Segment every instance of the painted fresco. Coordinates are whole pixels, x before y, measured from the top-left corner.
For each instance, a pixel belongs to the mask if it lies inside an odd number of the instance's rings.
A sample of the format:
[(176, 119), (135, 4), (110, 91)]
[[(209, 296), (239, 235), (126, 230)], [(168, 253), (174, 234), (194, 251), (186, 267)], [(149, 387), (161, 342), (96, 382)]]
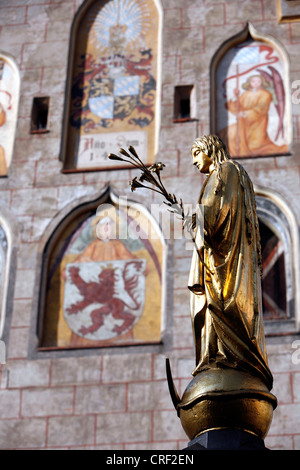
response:
[(249, 40), (230, 49), (220, 62), (217, 71), (217, 89), (216, 132), (226, 144), (232, 157), (243, 157), (286, 154), (289, 152), (287, 130), (286, 93), (284, 83), (284, 65), (278, 53), (271, 45), (257, 41)]
[(73, 154), (73, 165), (77, 168), (110, 168), (116, 166), (106, 158), (108, 154), (116, 151), (121, 147), (133, 145), (146, 162), (153, 163), (156, 137), (156, 122), (155, 111), (157, 95), (157, 42), (159, 18), (154, 2), (147, 0), (137, 2), (133, 0), (110, 0), (95, 3), (87, 12), (81, 22), (77, 35), (76, 50), (71, 93), (71, 101), (69, 121), (68, 158)]
[(129, 210), (111, 207), (97, 211), (97, 215), (88, 215), (80, 221), (74, 221), (58, 242), (51, 256), (48, 272), (46, 306), (43, 335), (40, 347), (50, 349), (112, 346), (117, 345), (129, 345), (161, 342), (162, 286), (162, 245), (158, 236), (148, 238), (149, 219), (139, 212), (138, 221)]
[(13, 62), (9, 59), (3, 56), (0, 56), (0, 176), (6, 176), (8, 168), (11, 162), (14, 142), (16, 123), (17, 119), (19, 95), (19, 74)]

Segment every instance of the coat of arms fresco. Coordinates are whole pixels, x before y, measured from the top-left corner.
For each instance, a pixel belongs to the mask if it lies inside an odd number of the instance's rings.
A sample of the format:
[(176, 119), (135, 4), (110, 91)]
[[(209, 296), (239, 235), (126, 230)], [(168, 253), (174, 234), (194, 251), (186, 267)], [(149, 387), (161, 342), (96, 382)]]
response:
[(244, 157), (289, 154), (289, 144), (287, 114), (287, 99), (284, 81), (284, 63), (277, 50), (269, 44), (258, 41), (248, 40), (230, 49), (220, 62), (217, 73), (217, 95), (216, 132), (227, 145), (231, 157)]
[(86, 13), (80, 25), (74, 62), (68, 130), (69, 138), (68, 149), (74, 156), (73, 163), (77, 169), (102, 168), (110, 168), (111, 164), (106, 155), (113, 149), (117, 151), (119, 147), (133, 145), (151, 163), (154, 159), (156, 132), (157, 71), (157, 57), (158, 13), (153, 3), (148, 0), (137, 2), (130, 0), (109, 0), (95, 3)]
[(97, 211), (97, 215), (89, 215), (70, 226), (56, 246), (50, 260), (47, 283), (47, 297), (43, 333), (40, 347), (46, 349), (95, 347), (131, 344), (158, 343), (161, 338), (161, 315), (163, 247), (159, 236), (148, 238), (149, 219), (139, 213), (138, 221), (124, 209), (112, 207)]

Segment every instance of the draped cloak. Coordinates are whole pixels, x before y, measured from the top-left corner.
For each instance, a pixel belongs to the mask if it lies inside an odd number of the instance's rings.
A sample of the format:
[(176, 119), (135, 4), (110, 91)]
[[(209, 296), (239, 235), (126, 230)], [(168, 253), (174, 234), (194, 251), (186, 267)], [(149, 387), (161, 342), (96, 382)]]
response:
[(260, 263), (260, 245), (254, 193), (251, 181), (246, 172), (237, 162), (230, 160), (221, 164), (219, 173), (214, 169), (208, 176), (201, 193), (199, 203), (204, 210), (204, 236), (201, 238), (201, 225), (196, 228), (195, 243), (188, 286), (191, 292), (191, 312), (196, 350), (196, 368), (193, 373), (195, 375), (202, 370), (212, 367), (231, 367), (241, 369), (260, 377), (271, 390), (272, 386), (272, 375), (268, 367), (264, 337), (262, 313)]

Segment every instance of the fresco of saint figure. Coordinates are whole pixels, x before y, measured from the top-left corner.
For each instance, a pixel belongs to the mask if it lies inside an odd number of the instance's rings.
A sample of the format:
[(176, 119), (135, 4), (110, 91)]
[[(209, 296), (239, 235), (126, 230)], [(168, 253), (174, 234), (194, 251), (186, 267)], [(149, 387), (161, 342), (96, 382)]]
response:
[[(232, 157), (243, 157), (285, 154), (289, 153), (286, 124), (286, 101), (283, 77), (283, 67), (278, 53), (270, 46), (251, 41), (230, 50), (222, 60), (218, 68), (218, 104), (217, 133), (226, 144)], [(221, 73), (227, 77), (221, 82)]]
[[(58, 244), (58, 249), (53, 256), (48, 279), (48, 288), (43, 337), (41, 348), (74, 348), (106, 346), (120, 344), (134, 344), (160, 341), (161, 318), (161, 275), (162, 249), (159, 240), (150, 240), (146, 237), (134, 236), (132, 229), (136, 221), (132, 219), (128, 225), (128, 213), (121, 211), (111, 211), (91, 216), (82, 222), (65, 237), (66, 243)], [(119, 234), (121, 225), (123, 234), (125, 224), (127, 233), (125, 239), (120, 239)]]

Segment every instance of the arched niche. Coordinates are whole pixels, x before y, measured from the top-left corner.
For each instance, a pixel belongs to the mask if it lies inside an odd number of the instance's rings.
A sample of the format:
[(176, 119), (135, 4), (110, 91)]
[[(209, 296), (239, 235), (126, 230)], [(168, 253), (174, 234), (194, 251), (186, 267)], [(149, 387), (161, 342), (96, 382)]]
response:
[(20, 86), (20, 76), (18, 68), (14, 60), (10, 55), (0, 51), (0, 176), (6, 176), (12, 159), (18, 113)]
[(281, 196), (272, 191), (259, 187), (255, 187), (257, 211), (260, 226), (263, 266), (262, 288), (265, 328), (267, 335), (277, 335), (291, 333), (296, 333), (299, 329), (299, 316), (300, 312), (299, 307), (299, 295), (297, 286), (299, 285), (299, 241), (297, 224), (294, 216), (291, 210)]
[(14, 295), (17, 296), (14, 291), (15, 287), (15, 282), (17, 263), (17, 258), (19, 242), (19, 232), (18, 223), (7, 208), (0, 203), (0, 338), (7, 345), (9, 341), (10, 326), (12, 317)]
[(146, 162), (150, 164), (154, 162), (158, 146), (158, 135), (160, 119), (161, 47), (162, 21), (162, 9), (159, 0), (143, 0), (139, 2), (132, 0), (86, 0), (76, 14), (71, 33), (64, 122), (61, 155), (63, 162), (63, 171), (82, 171), (117, 168), (107, 157), (110, 152), (117, 152), (119, 148), (133, 145)]
[(219, 135), (227, 145), (232, 158), (244, 158), (277, 155), (286, 155), (290, 153), (292, 140), (292, 130), (289, 79), (289, 59), (282, 45), (272, 37), (260, 33), (249, 23), (242, 32), (226, 41), (218, 50), (213, 57), (211, 65), (211, 125), (212, 133)]
[(148, 210), (142, 205), (119, 197), (108, 187), (100, 198), (80, 204), (66, 213), (46, 241), (42, 254), (43, 262), (39, 301), (38, 352), (49, 351), (78, 350), (124, 346), (153, 345), (162, 343), (165, 326), (165, 303), (166, 245), (159, 226)]

